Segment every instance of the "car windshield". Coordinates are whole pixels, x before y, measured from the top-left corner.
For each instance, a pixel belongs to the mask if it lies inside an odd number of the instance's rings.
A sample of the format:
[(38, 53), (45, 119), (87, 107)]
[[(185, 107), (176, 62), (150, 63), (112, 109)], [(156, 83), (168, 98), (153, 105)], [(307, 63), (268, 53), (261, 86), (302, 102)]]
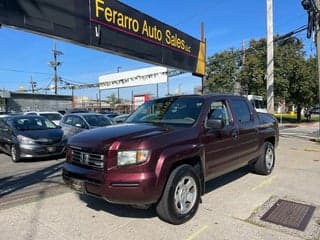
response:
[(258, 109), (262, 109), (266, 108), (266, 102), (262, 100), (251, 100), (251, 102), (254, 107), (254, 108)]
[(203, 100), (196, 97), (192, 98), (176, 97), (170, 97), (172, 98), (167, 98), (152, 100), (147, 102), (142, 105), (132, 114), (129, 117), (125, 122), (128, 123), (163, 123), (165, 124), (190, 126), (194, 124), (197, 120), (200, 112), (203, 105)]
[(52, 121), (57, 121), (61, 120), (61, 115), (57, 113), (40, 113), (40, 115), (45, 117)]
[(102, 115), (98, 115), (94, 114), (92, 115), (85, 115), (83, 116), (90, 126), (99, 127), (107, 126), (112, 124), (112, 122), (108, 119)]
[(39, 130), (54, 129), (58, 127), (54, 124), (54, 123), (49, 120), (42, 117), (22, 117), (18, 118), (15, 118), (13, 122), (14, 127), (19, 130)]

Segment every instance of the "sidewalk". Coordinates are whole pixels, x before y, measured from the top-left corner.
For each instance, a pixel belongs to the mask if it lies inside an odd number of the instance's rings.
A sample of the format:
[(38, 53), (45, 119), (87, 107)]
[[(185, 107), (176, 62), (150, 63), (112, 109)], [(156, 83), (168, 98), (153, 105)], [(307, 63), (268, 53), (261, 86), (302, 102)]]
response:
[(300, 124), (296, 123), (292, 124), (293, 123), (286, 123), (280, 124), (279, 122), (280, 136), (288, 137), (289, 136), (301, 138), (310, 140), (311, 141), (319, 141), (320, 132), (320, 126), (318, 122), (305, 122)]

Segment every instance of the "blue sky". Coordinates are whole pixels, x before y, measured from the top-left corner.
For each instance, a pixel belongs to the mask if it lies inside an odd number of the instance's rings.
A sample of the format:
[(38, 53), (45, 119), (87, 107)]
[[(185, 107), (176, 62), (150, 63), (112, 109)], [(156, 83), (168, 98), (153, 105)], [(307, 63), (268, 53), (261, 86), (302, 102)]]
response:
[[(258, 39), (266, 36), (266, 0), (248, 0), (240, 1), (236, 0), (176, 1), (126, 0), (122, 2), (199, 39), (200, 35), (200, 22), (203, 21), (205, 25), (205, 33), (207, 41), (207, 57), (216, 53), (231, 48), (241, 48), (242, 40), (248, 41), (253, 38)], [(30, 89), (30, 78), (37, 82), (38, 87), (48, 87), (52, 78), (52, 69), (48, 65), (52, 57), (53, 39), (25, 32), (4, 27), (0, 28), (0, 89), (17, 90), (21, 85), (26, 89)], [(121, 71), (131, 70), (143, 67), (150, 66), (149, 64), (75, 45), (61, 41), (57, 41), (57, 48), (65, 54), (58, 59), (64, 64), (59, 68), (59, 76), (71, 82), (84, 83), (97, 83), (99, 75), (116, 72), (119, 66)], [(285, 34), (307, 23), (307, 15), (301, 5), (300, 0), (273, 0), (274, 14), (274, 34)], [(195, 86), (200, 85), (201, 81), (199, 77), (194, 77), (189, 74), (184, 74), (170, 79), (170, 92), (173, 93), (180, 86), (182, 93), (192, 93)], [(146, 86), (120, 90), (120, 97), (130, 99), (132, 89), (135, 94), (149, 92), (156, 95), (156, 85)], [(307, 40), (304, 32), (296, 35), (305, 41), (305, 49), (312, 54), (316, 53), (312, 40)], [(75, 94), (80, 96), (87, 95), (95, 99), (98, 89), (76, 90)], [(163, 96), (168, 92), (165, 84), (159, 84), (159, 95)], [(115, 90), (102, 91), (103, 98), (117, 91)], [(59, 94), (71, 94), (70, 90), (59, 90)]]

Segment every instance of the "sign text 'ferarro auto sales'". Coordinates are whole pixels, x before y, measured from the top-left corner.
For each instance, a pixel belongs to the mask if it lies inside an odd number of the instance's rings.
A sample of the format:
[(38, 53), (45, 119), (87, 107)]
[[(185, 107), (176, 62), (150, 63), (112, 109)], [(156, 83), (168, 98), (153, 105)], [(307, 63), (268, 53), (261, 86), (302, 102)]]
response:
[(30, 31), (52, 37), (61, 39), (85, 46), (156, 64), (179, 69), (203, 76), (205, 72), (205, 43), (200, 41), (181, 31), (149, 16), (116, 0), (30, 0), (0, 0), (0, 24)]
[[(163, 29), (163, 26), (149, 23), (147, 19), (143, 19), (142, 23), (141, 20), (131, 16), (129, 16), (125, 13), (107, 6), (104, 0), (95, 0), (95, 18), (102, 21), (101, 23), (105, 22), (106, 23), (111, 24), (123, 30), (137, 35), (137, 37), (143, 37), (147, 38), (152, 41), (162, 44), (164, 43), (168, 46), (173, 47), (191, 54), (191, 46), (187, 44), (183, 38), (180, 38), (178, 34), (171, 31), (171, 29)], [(91, 20), (98, 23), (100, 21)]]

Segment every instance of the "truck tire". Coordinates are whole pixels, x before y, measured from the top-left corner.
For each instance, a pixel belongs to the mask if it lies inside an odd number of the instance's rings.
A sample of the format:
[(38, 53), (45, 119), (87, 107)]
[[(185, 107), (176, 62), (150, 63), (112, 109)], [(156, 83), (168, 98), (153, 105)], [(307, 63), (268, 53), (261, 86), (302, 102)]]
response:
[(195, 214), (198, 208), (200, 200), (200, 181), (193, 167), (185, 164), (178, 167), (173, 170), (170, 175), (161, 198), (156, 207), (157, 215), (163, 220), (170, 223), (175, 224), (181, 224), (187, 221), (192, 218)]
[(11, 159), (14, 162), (19, 162), (21, 158), (20, 157), (20, 150), (18, 146), (13, 144), (11, 147), (10, 151)]
[(269, 142), (264, 142), (262, 151), (261, 155), (255, 163), (254, 166), (254, 171), (259, 174), (264, 175), (269, 175), (272, 171), (274, 167), (275, 163), (275, 153), (273, 144)]

